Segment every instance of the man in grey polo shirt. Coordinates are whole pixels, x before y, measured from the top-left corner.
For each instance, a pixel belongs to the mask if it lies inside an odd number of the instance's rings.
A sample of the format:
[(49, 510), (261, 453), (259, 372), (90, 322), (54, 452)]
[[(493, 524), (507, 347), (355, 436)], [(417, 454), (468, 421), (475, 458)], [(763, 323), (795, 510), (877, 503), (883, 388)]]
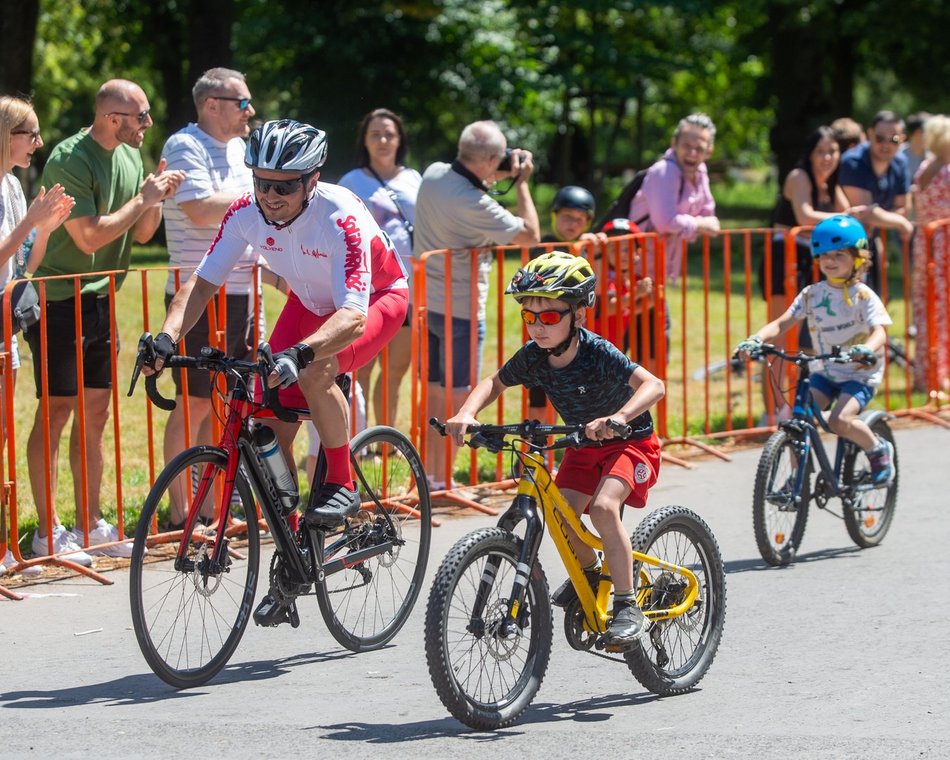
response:
[[(444, 255), (427, 259), (425, 301), (428, 312), (429, 363), (427, 416), (445, 417), (447, 377), (445, 362), (445, 343), (451, 338), (453, 355), (451, 400), (452, 410), (458, 409), (470, 390), (472, 374), (478, 380), (480, 357), (485, 335), (485, 311), (492, 258), (488, 250), (478, 253), (477, 280), (471, 281), (471, 249), (496, 245), (533, 245), (540, 240), (539, 219), (527, 183), (534, 169), (532, 153), (518, 148), (507, 153), (507, 142), (498, 125), (491, 121), (478, 121), (465, 127), (460, 135), (457, 158), (451, 164), (439, 162), (431, 165), (425, 171), (417, 198), (413, 254), (418, 259), (427, 250), (452, 249), (452, 279), (447, 290)], [(434, 487), (452, 487), (446, 480), (446, 442), (430, 429), (427, 450), (427, 469)], [(516, 192), (516, 213), (509, 212), (490, 196), (489, 190), (495, 182), (510, 177)], [(478, 345), (475, 368), (471, 367), (469, 343), (472, 329), (477, 330)], [(450, 299), (452, 323), (446, 324), (446, 296)], [(473, 298), (476, 304), (475, 324), (471, 320)]]

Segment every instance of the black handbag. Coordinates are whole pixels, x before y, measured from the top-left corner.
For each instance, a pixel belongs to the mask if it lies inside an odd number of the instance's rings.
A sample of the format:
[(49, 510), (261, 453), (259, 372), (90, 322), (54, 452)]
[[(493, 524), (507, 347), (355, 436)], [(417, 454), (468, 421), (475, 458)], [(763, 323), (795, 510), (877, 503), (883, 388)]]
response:
[(22, 329), (25, 333), (28, 328), (37, 323), (40, 318), (39, 296), (33, 283), (25, 279), (15, 280), (11, 290), (10, 303), (11, 307), (9, 311), (0, 309), (0, 342), (5, 330), (4, 323), (7, 318), (8, 312), (12, 317), (11, 330), (14, 334)]

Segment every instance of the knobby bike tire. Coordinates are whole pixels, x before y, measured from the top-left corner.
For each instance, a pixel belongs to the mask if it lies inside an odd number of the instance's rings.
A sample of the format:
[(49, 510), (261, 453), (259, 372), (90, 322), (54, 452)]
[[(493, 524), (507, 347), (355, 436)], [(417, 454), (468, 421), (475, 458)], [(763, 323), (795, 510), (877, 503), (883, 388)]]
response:
[[(631, 538), (634, 550), (689, 569), (698, 576), (699, 596), (690, 610), (679, 617), (654, 623), (649, 635), (636, 647), (623, 654), (632, 675), (648, 690), (664, 697), (688, 692), (701, 680), (713, 662), (720, 642), (726, 611), (725, 573), (719, 547), (708, 525), (697, 515), (686, 507), (669, 505), (653, 511), (638, 526)], [(638, 596), (645, 599), (641, 606), (645, 610), (667, 608), (679, 602), (685, 589), (672, 574), (648, 563), (634, 563), (634, 575)]]
[[(235, 483), (241, 503), (232, 503), (233, 512), (253, 518), (228, 527), (229, 550), (226, 556), (227, 569), (209, 572), (207, 566), (202, 570), (202, 559), (210, 555), (213, 545), (213, 535), (199, 524), (189, 539), (186, 559), (195, 564), (191, 570), (176, 570), (173, 564), (180, 540), (162, 544), (149, 536), (154, 518), (170, 504), (170, 488), (191, 489), (193, 467), (201, 479), (208, 468), (215, 485), (208, 490), (208, 501), (214, 500), (214, 515), (223, 486), (228, 455), (213, 446), (196, 446), (178, 455), (162, 471), (146, 498), (136, 530), (130, 568), (130, 594), (133, 625), (139, 646), (151, 669), (164, 681), (177, 688), (194, 687), (207, 682), (225, 666), (240, 641), (250, 618), (258, 578), (260, 544), (255, 502), (244, 472), (239, 468)], [(204, 512), (211, 514), (211, 504), (206, 504)]]
[(784, 566), (792, 561), (802, 542), (808, 517), (809, 504), (811, 497), (812, 459), (810, 453), (805, 462), (806, 471), (798, 504), (792, 501), (791, 487), (797, 477), (798, 468), (801, 464), (798, 454), (798, 442), (785, 430), (780, 429), (771, 435), (766, 443), (759, 460), (755, 481), (752, 506), (754, 535), (759, 552), (763, 560), (771, 566)]
[[(530, 570), (524, 605), (519, 612), (523, 623), (516, 634), (502, 636), (499, 627), (506, 614), (521, 546), (521, 538), (503, 529), (494, 527), (477, 530), (463, 537), (451, 549), (438, 569), (430, 592), (425, 619), (425, 648), (429, 672), (440, 699), (453, 716), (472, 729), (487, 730), (502, 728), (514, 722), (529, 705), (539, 689), (547, 668), (551, 650), (553, 626), (547, 581), (539, 563), (535, 561)], [(482, 578), (491, 578), (491, 584), (481, 614), (473, 618), (474, 601)], [(498, 565), (496, 572), (486, 572), (489, 559)]]
[[(338, 572), (330, 571), (316, 589), (318, 603), (326, 625), (334, 639), (344, 647), (355, 652), (377, 649), (389, 642), (405, 624), (418, 597), (426, 568), (431, 540), (431, 506), (425, 470), (418, 453), (405, 435), (389, 426), (375, 426), (362, 431), (351, 442), (352, 459), (362, 503), (361, 511), (337, 530), (324, 533), (324, 566), (332, 569), (337, 561)], [(393, 541), (392, 548), (355, 564), (347, 561), (347, 555)], [(377, 501), (388, 511), (389, 521), (380, 510)]]
[[(874, 434), (887, 440), (894, 446), (893, 465), (896, 471), (892, 482), (886, 487), (856, 493), (854, 505), (850, 508), (844, 507), (843, 512), (844, 520), (849, 536), (859, 547), (868, 548), (879, 545), (883, 540), (892, 523), (897, 500), (899, 473), (897, 450), (892, 431), (884, 419), (878, 419), (871, 427)], [(842, 471), (842, 481), (848, 485), (871, 468), (864, 451), (857, 446), (851, 444), (844, 459)]]

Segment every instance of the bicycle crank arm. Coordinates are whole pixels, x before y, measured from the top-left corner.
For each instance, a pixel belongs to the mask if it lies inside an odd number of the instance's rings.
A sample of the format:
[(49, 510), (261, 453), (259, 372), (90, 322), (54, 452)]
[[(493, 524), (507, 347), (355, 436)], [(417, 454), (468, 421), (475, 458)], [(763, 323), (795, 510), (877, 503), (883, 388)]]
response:
[(349, 552), (345, 556), (336, 558), (324, 563), (322, 567), (324, 576), (330, 575), (348, 568), (353, 567), (375, 557), (390, 551), (396, 545), (394, 541), (389, 540), (373, 546)]

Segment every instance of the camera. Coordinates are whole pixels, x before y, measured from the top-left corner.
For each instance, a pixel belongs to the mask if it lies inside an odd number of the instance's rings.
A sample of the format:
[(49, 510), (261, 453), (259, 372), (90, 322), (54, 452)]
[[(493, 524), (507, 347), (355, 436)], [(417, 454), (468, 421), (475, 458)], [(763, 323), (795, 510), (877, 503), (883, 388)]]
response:
[(512, 157), (513, 149), (507, 148), (504, 156), (498, 166), (497, 172), (510, 172), (512, 168)]

